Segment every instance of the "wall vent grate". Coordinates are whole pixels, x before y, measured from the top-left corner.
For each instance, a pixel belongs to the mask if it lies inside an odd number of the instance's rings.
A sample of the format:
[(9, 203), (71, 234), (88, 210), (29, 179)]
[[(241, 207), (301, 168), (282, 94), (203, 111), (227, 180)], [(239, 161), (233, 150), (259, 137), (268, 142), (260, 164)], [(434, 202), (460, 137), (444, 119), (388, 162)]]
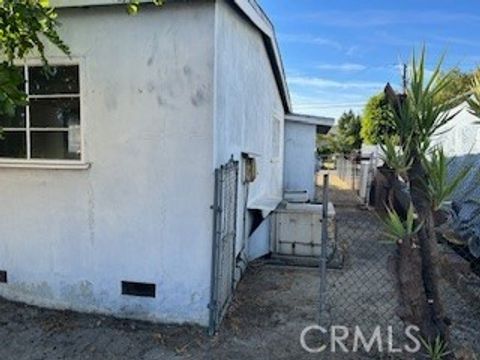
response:
[(122, 281), (121, 286), (122, 284), (122, 295), (126, 295), (144, 297), (149, 297), (156, 298), (156, 285), (151, 283), (145, 283), (125, 281)]
[(1, 270), (0, 273), (0, 283), (7, 283), (7, 271), (5, 271)]

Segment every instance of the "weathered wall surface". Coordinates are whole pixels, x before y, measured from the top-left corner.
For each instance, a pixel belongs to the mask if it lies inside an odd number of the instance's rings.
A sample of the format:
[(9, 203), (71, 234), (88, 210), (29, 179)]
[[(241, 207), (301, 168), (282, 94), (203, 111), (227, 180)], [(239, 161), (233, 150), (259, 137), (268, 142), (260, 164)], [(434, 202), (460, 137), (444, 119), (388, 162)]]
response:
[[(256, 155), (258, 175), (256, 180), (248, 186), (248, 204), (252, 207), (262, 204), (278, 204), (282, 197), (283, 169), (283, 144), (284, 110), (264, 42), (261, 33), (223, 1), (218, 1), (216, 15), (216, 46), (215, 91), (216, 95), (215, 114), (215, 144), (214, 159), (217, 166), (227, 162), (231, 155), (238, 160), (242, 152), (251, 153)], [(242, 250), (244, 238), (243, 216), (245, 205), (246, 189), (241, 185), (239, 197), (237, 244), (237, 251)]]
[[(160, 8), (145, 8), (135, 17), (126, 15), (124, 6), (61, 10), (62, 36), (71, 47), (74, 59), (80, 59), (82, 67), (82, 118), (84, 129), (86, 161), (91, 162), (91, 169), (84, 170), (0, 169), (0, 238), (0, 269), (8, 270), (9, 284), (0, 286), (0, 296), (45, 306), (111, 313), (122, 316), (169, 322), (193, 322), (206, 325), (208, 320), (211, 253), (211, 206), (213, 195), (213, 123), (214, 2), (176, 2)], [(157, 295), (155, 299), (121, 296), (121, 280), (156, 283)]]
[(313, 200), (315, 195), (315, 173), (316, 161), (315, 157), (316, 137), (316, 127), (313, 125), (290, 121), (286, 121), (285, 128), (285, 156), (284, 179), (285, 189), (290, 190), (307, 190), (310, 199)]

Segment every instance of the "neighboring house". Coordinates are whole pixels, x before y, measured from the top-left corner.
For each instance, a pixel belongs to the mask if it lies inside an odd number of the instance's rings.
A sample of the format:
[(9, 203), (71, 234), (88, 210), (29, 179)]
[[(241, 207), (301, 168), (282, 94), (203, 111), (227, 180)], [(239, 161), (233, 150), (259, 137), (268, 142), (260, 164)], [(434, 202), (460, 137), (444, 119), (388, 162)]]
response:
[[(41, 70), (39, 59), (32, 58), (23, 65), (30, 105), (20, 111), (16, 119), (2, 119), (5, 140), (0, 142), (0, 215), (3, 220), (0, 231), (0, 296), (46, 307), (112, 314), (118, 316), (166, 322), (186, 322), (217, 326), (239, 275), (238, 264), (246, 261), (250, 234), (265, 222), (281, 200), (283, 191), (284, 119), (291, 111), (289, 95), (272, 25), (253, 0), (169, 1), (162, 7), (145, 4), (138, 16), (126, 16), (124, 4), (116, 0), (51, 0), (52, 6), (58, 6), (62, 37), (71, 48), (72, 57), (64, 56), (54, 49), (46, 49), (55, 73), (47, 79)], [(227, 163), (217, 174), (215, 187), (215, 169)], [(222, 246), (233, 242), (233, 248)], [(215, 230), (212, 225), (215, 211)]]
[(468, 239), (471, 251), (478, 257), (480, 253), (480, 179), (479, 175), (480, 163), (480, 119), (470, 113), (468, 104), (464, 102), (450, 112), (456, 115), (445, 128), (440, 130), (440, 134), (433, 137), (432, 141), (434, 145), (438, 144), (442, 146), (445, 152), (446, 156), (450, 158), (449, 170), (449, 174), (453, 177), (465, 168), (470, 168), (470, 172), (454, 192), (452, 199), (454, 203), (454, 208), (457, 213), (458, 218), (455, 224), (459, 233), (464, 239)]
[(469, 155), (480, 154), (480, 120), (469, 111), (469, 105), (465, 102), (450, 111), (456, 115), (444, 128), (440, 129), (440, 134), (433, 137), (432, 140), (433, 144), (441, 144), (447, 156), (454, 157)]
[(284, 187), (286, 191), (306, 191), (308, 196), (309, 200), (313, 201), (315, 196), (315, 176), (317, 165), (316, 147), (317, 133), (327, 133), (334, 123), (334, 119), (330, 118), (290, 114), (285, 117), (285, 156), (284, 179)]

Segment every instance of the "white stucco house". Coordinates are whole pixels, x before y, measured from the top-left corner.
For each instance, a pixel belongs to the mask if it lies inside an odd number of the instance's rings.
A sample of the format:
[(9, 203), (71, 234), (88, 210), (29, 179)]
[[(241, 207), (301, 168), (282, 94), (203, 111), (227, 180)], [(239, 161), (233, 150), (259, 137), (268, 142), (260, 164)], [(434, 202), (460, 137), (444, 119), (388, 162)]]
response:
[[(45, 307), (111, 314), (116, 316), (164, 322), (216, 325), (221, 315), (219, 298), (227, 302), (247, 257), (250, 235), (265, 222), (283, 197), (284, 118), (292, 109), (273, 26), (253, 0), (215, 0), (168, 1), (161, 7), (145, 4), (138, 16), (126, 16), (123, 0), (51, 0), (58, 9), (62, 37), (71, 49), (72, 57), (65, 57), (53, 48), (46, 51), (54, 73), (47, 77), (41, 70), (39, 59), (34, 57), (19, 65), (24, 71), (29, 102), (14, 118), (1, 120), (5, 138), (0, 144), (0, 235), (0, 296)], [(216, 180), (215, 170), (230, 161), (235, 165), (234, 191), (217, 193), (224, 182)], [(235, 210), (233, 217), (226, 219), (226, 212), (214, 214), (220, 205)], [(229, 239), (233, 242), (232, 256), (218, 247)], [(233, 268), (221, 266), (229, 256), (233, 257)], [(219, 287), (226, 280), (226, 295)]]
[(309, 200), (313, 201), (315, 196), (315, 175), (317, 168), (316, 143), (317, 137), (317, 133), (327, 133), (334, 124), (335, 119), (324, 117), (287, 114), (285, 118), (285, 131), (284, 135), (285, 143), (285, 150), (284, 185), (285, 191), (301, 192), (306, 191)]

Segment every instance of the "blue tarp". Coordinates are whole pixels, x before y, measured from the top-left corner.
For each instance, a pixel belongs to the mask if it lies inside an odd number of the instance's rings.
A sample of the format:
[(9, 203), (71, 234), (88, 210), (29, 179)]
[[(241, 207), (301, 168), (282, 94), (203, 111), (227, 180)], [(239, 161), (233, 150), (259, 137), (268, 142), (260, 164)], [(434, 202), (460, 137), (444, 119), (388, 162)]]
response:
[(455, 222), (455, 229), (462, 238), (469, 242), (469, 246), (470, 250), (475, 257), (480, 257), (480, 153), (473, 155), (469, 155), (459, 156), (452, 158), (449, 168), (449, 176), (453, 177), (465, 168), (470, 168), (470, 172), (454, 193), (452, 197), (453, 202), (452, 206), (457, 218)]

